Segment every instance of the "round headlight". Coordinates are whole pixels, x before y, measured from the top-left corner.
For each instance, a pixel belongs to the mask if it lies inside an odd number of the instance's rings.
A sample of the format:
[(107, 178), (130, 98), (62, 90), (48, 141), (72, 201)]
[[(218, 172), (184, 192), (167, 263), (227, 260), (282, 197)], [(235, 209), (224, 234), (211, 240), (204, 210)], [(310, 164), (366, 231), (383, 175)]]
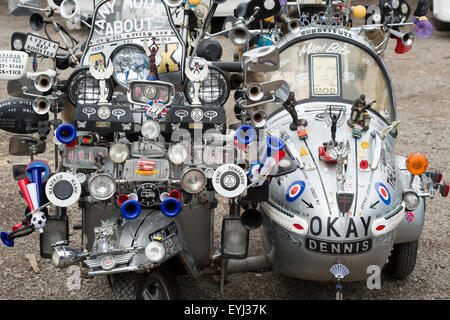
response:
[(128, 89), (128, 82), (135, 80), (145, 80), (149, 74), (150, 68), (149, 59), (146, 55), (145, 51), (141, 47), (129, 45), (125, 45), (118, 48), (113, 52), (112, 57), (112, 62), (114, 67), (113, 79), (121, 86)]
[(88, 189), (91, 196), (98, 200), (106, 200), (110, 198), (114, 195), (116, 187), (114, 179), (110, 175), (106, 174), (98, 174), (91, 177), (91, 178), (88, 184)]
[(207, 179), (205, 174), (202, 170), (195, 168), (190, 168), (185, 171), (182, 175), (181, 180), (181, 185), (184, 190), (189, 193), (197, 193), (203, 190), (206, 185)]
[(186, 160), (188, 155), (188, 151), (186, 147), (180, 143), (173, 145), (168, 149), (168, 157), (170, 161), (174, 164), (178, 164), (177, 165), (182, 163)]
[[(205, 79), (201, 82), (199, 92), (199, 99), (204, 106), (220, 106), (224, 105), (228, 98), (230, 91), (230, 87), (229, 82), (224, 72), (220, 69), (212, 65), (208, 65), (208, 73)], [(194, 96), (194, 84), (195, 83), (186, 78), (185, 85), (185, 95), (190, 104), (192, 103)]]
[[(101, 95), (99, 95), (100, 91), (99, 80), (95, 79), (89, 72), (89, 67), (81, 67), (73, 73), (69, 78), (67, 82), (67, 86), (66, 90), (69, 101), (75, 106), (79, 105), (92, 104), (97, 104)], [(108, 95), (107, 100), (110, 101), (113, 94), (114, 88), (112, 80), (108, 79), (106, 82), (106, 90)]]
[(152, 241), (146, 246), (145, 250), (145, 254), (148, 259), (152, 262), (158, 262), (162, 260), (165, 256), (166, 253), (164, 245), (161, 242), (157, 241)]
[(142, 135), (150, 140), (154, 140), (157, 139), (160, 133), (161, 129), (159, 123), (153, 120), (146, 120), (142, 126), (141, 131)]
[(405, 209), (408, 211), (413, 211), (418, 208), (419, 204), (420, 204), (420, 200), (416, 193), (411, 191), (409, 191), (403, 194), (403, 200), (405, 204)]
[(129, 153), (128, 149), (124, 144), (120, 143), (116, 143), (110, 147), (109, 154), (110, 157), (113, 162), (118, 163), (122, 163), (126, 161), (128, 159)]

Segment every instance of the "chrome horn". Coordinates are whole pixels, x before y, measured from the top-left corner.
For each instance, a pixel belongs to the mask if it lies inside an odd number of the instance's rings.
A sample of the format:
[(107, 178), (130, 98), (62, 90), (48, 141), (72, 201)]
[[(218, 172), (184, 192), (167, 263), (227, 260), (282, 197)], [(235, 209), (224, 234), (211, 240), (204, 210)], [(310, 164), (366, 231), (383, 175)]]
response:
[(267, 121), (267, 113), (262, 110), (258, 110), (251, 115), (251, 119), (255, 128), (261, 128), (265, 126)]
[(264, 96), (264, 90), (260, 83), (253, 83), (249, 85), (248, 86), (246, 90), (247, 90), (247, 98), (252, 101), (255, 102), (260, 101)]
[(75, 17), (79, 11), (79, 5), (77, 0), (64, 0), (61, 4), (59, 9), (60, 13), (61, 16), (66, 19), (71, 19)]
[(403, 46), (408, 47), (409, 47), (413, 44), (414, 40), (415, 37), (413, 32), (402, 33), (398, 31), (391, 29), (389, 31), (392, 35), (401, 40)]
[(31, 72), (27, 73), (27, 78), (32, 79), (34, 80), (34, 84), (36, 89), (41, 92), (47, 92), (51, 89), (53, 85), (53, 81), (56, 76), (56, 71), (50, 69), (44, 72), (35, 73), (31, 73)]
[(240, 22), (232, 28), (231, 29), (228, 34), (229, 39), (237, 46), (241, 46), (244, 45), (249, 42), (250, 38), (250, 34), (247, 28), (243, 23)]
[(301, 23), (299, 19), (290, 19), (287, 23), (288, 28), (289, 32), (295, 32), (299, 31), (301, 27)]
[(49, 112), (51, 103), (50, 100), (44, 97), (37, 97), (33, 102), (32, 107), (33, 105), (33, 110), (38, 114), (42, 114), (40, 115), (46, 114)]

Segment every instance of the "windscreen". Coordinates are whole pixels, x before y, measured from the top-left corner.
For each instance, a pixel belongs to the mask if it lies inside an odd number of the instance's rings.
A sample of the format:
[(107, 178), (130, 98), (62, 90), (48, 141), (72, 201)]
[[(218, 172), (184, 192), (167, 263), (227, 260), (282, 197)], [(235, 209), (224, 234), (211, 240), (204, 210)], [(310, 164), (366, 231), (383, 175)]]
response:
[(348, 100), (354, 101), (364, 93), (368, 101), (376, 100), (375, 106), (371, 107), (390, 123), (392, 119), (393, 111), (391, 101), (392, 94), (385, 76), (380, 66), (371, 55), (357, 46), (349, 43), (333, 39), (321, 38), (298, 42), (280, 53), (280, 70), (266, 74), (268, 80), (284, 79), (289, 84), (290, 90), (294, 92), (297, 100), (333, 98), (337, 101)]

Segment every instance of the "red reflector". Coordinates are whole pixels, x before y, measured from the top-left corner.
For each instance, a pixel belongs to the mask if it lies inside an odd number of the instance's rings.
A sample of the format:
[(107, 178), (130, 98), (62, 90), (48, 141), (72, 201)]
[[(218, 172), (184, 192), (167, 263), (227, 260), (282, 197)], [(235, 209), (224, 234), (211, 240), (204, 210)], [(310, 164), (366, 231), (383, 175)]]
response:
[(443, 182), (440, 187), (440, 190), (441, 196), (446, 197), (448, 196), (450, 187), (448, 182)]
[(294, 224), (293, 226), (298, 229), (301, 230), (305, 229), (299, 224)]
[(375, 228), (377, 229), (375, 230), (379, 231), (383, 230), (385, 227), (385, 225), (381, 225)]

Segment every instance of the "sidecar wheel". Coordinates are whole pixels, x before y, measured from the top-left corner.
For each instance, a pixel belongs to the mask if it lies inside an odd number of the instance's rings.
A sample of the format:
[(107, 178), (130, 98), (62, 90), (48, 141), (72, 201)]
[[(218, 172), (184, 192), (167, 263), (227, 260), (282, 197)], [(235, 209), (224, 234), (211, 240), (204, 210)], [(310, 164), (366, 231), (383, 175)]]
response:
[(114, 300), (176, 300), (179, 296), (179, 292), (178, 285), (176, 281), (176, 277), (165, 270), (154, 270), (150, 272), (142, 274), (132, 273), (124, 273), (108, 276), (108, 280), (111, 288), (111, 298)]
[(398, 279), (403, 279), (407, 278), (414, 268), (416, 263), (417, 254), (418, 246), (418, 241), (414, 241), (405, 243), (395, 244), (388, 263), (386, 264), (385, 269), (387, 273), (391, 278)]

